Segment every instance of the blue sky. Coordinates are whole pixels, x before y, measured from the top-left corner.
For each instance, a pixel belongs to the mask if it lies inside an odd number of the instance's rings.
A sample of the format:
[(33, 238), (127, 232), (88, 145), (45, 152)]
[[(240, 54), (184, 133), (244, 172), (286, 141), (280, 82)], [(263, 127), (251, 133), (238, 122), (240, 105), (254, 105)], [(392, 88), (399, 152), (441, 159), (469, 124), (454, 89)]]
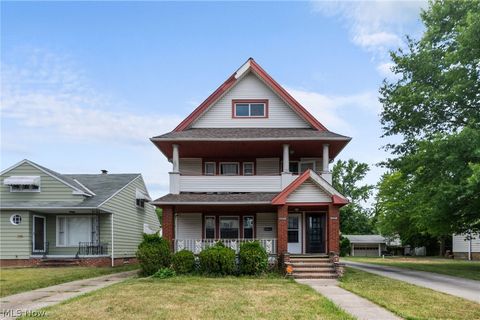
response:
[(380, 137), (378, 89), (384, 77), (392, 78), (388, 50), (404, 46), (404, 34), (420, 37), (423, 29), (419, 19), (420, 9), (427, 7), (424, 2), (150, 2), (3, 2), (1, 6), (1, 169), (27, 158), (62, 173), (97, 173), (101, 168), (114, 172), (142, 172), (153, 197), (167, 193), (169, 164), (148, 138), (171, 130), (249, 57), (253, 57), (259, 63), (330, 130), (353, 137), (352, 141), (340, 155), (340, 159), (356, 158), (373, 166), (366, 182), (376, 183), (383, 170), (373, 165), (389, 155), (379, 148), (387, 142)]

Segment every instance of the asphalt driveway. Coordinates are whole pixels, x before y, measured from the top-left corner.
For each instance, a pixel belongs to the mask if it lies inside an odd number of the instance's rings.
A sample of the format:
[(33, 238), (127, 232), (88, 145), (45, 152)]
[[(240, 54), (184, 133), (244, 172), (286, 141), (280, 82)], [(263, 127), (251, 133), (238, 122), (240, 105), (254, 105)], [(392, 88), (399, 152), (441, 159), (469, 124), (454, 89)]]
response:
[(473, 280), (457, 277), (448, 276), (435, 273), (421, 271), (417, 271), (394, 267), (378, 265), (342, 260), (347, 266), (359, 269), (360, 270), (402, 281), (459, 297), (479, 303), (480, 303), (480, 281)]

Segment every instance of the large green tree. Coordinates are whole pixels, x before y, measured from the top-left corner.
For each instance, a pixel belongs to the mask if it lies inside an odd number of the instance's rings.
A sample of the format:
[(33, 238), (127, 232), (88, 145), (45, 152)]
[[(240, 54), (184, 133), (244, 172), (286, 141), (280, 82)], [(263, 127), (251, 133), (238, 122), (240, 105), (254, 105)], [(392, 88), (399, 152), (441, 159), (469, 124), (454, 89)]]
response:
[(368, 210), (362, 206), (372, 194), (373, 186), (366, 184), (361, 185), (361, 182), (365, 177), (369, 169), (367, 163), (360, 163), (352, 159), (346, 161), (338, 160), (333, 167), (332, 172), (333, 187), (347, 197), (350, 203), (344, 206), (340, 210), (340, 229), (343, 234), (369, 234), (373, 232), (373, 228)]
[(395, 65), (393, 69), (400, 78), (396, 80), (386, 80), (380, 90), (383, 107), (381, 121), (385, 137), (400, 136), (402, 141), (385, 146), (396, 156), (385, 163), (391, 172), (384, 176), (379, 186), (377, 216), (381, 230), (387, 233), (400, 233), (403, 240), (426, 236), (444, 236), (469, 230), (480, 231), (480, 206), (479, 201), (480, 185), (480, 26), (480, 1), (430, 1), (429, 8), (420, 15), (427, 29), (419, 41), (408, 38), (408, 49), (392, 53), (392, 59)]

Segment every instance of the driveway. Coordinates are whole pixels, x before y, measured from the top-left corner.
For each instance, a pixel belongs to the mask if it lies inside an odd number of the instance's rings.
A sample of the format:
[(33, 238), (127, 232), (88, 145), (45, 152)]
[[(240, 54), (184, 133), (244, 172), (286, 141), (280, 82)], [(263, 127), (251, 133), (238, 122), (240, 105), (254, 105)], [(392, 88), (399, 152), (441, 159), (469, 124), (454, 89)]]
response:
[(480, 303), (480, 281), (473, 280), (434, 273), (421, 271), (417, 271), (395, 267), (379, 265), (342, 260), (346, 265), (360, 270), (399, 280), (434, 290), (463, 298), (469, 300)]

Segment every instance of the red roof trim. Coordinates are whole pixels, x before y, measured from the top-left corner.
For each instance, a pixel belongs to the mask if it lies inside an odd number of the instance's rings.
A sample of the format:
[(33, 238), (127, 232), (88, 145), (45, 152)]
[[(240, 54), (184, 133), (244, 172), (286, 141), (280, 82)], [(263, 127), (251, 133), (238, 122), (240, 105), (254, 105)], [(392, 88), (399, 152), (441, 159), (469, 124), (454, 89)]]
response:
[[(320, 131), (328, 131), (325, 126), (324, 126), (314, 117), (279, 84), (263, 69), (257, 64), (253, 58), (249, 58), (250, 65), (250, 69), (256, 73), (261, 78), (283, 99), (305, 120), (314, 128)], [(211, 105), (234, 85), (237, 81), (234, 73), (187, 117), (172, 131), (182, 131), (186, 129), (208, 109)]]
[(285, 204), (288, 196), (310, 177), (310, 169), (306, 171), (303, 174), (298, 177), (291, 183), (272, 200), (271, 203), (275, 205), (281, 205)]
[(341, 205), (345, 205), (349, 203), (348, 200), (337, 195), (333, 195), (332, 198), (333, 205), (334, 204)]

